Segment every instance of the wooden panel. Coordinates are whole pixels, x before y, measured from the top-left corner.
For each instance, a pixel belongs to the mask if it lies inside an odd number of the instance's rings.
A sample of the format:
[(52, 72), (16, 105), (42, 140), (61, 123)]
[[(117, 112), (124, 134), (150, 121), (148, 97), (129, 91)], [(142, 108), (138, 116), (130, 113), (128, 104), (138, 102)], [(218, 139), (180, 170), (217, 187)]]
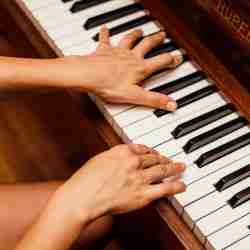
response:
[[(0, 125), (0, 182), (10, 182), (64, 179), (71, 175), (72, 172), (84, 162), (94, 155), (106, 149), (107, 145), (101, 138), (87, 116), (83, 116), (78, 107), (67, 93), (61, 91), (57, 92), (42, 94), (38, 93), (34, 94), (29, 92), (1, 95), (0, 102), (0, 112), (1, 116)], [(0, 56), (23, 56), (36, 57), (37, 55), (18, 30), (12, 29), (8, 31), (9, 23), (0, 10), (0, 18), (7, 22), (1, 22), (0, 31)], [(82, 96), (84, 100), (89, 98)]]
[[(215, 51), (211, 51), (208, 46), (209, 44), (213, 43), (216, 38), (210, 39), (207, 36), (207, 43), (199, 39), (199, 33), (194, 33), (194, 28), (198, 26), (188, 17), (193, 15), (185, 15), (185, 13), (193, 13), (192, 10), (195, 10), (189, 1), (183, 1), (179, 0), (173, 1), (155, 0), (153, 8), (150, 0), (144, 0), (145, 5), (151, 10), (153, 15), (157, 17), (162, 24), (177, 43), (186, 50), (192, 59), (199, 64), (209, 77), (215, 81), (215, 83), (225, 96), (229, 98), (244, 115), (250, 120), (250, 94), (246, 86), (242, 85), (238, 78), (230, 72), (230, 66), (228, 69), (222, 62), (223, 58), (228, 54), (227, 47), (217, 47), (222, 53), (215, 56)], [(200, 26), (200, 33), (207, 33), (202, 31), (210, 28), (206, 26)], [(220, 35), (217, 32), (215, 36)]]

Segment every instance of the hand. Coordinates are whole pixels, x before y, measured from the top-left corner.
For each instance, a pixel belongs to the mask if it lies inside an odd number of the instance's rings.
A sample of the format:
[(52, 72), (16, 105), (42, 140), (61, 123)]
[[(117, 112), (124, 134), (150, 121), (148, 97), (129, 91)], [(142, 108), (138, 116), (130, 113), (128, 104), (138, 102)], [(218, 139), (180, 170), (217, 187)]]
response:
[[(87, 90), (94, 93), (100, 97), (105, 101), (111, 103), (126, 103), (146, 106), (174, 111), (176, 108), (176, 102), (172, 99), (163, 94), (148, 91), (139, 86), (144, 80), (158, 70), (169, 68), (174, 68), (182, 62), (182, 56), (178, 53), (174, 54), (166, 53), (150, 59), (144, 59), (145, 54), (162, 43), (166, 36), (164, 32), (161, 32), (143, 39), (139, 44), (134, 47), (135, 43), (142, 35), (142, 30), (136, 30), (125, 36), (116, 47), (111, 46), (109, 35), (109, 31), (104, 27), (100, 30), (100, 43), (95, 53), (85, 57), (72, 57), (64, 58), (65, 66), (65, 72), (71, 72), (69, 77), (65, 81), (75, 88), (82, 90)], [(62, 69), (62, 75), (64, 70)]]
[(181, 192), (185, 191), (185, 185), (177, 178), (172, 178), (172, 180), (161, 182), (166, 178), (179, 175), (184, 171), (185, 167), (180, 163), (174, 163), (167, 158), (161, 155), (155, 151), (145, 146), (132, 144), (118, 146), (93, 158), (82, 167), (58, 192), (60, 197), (63, 197), (65, 206), (72, 208), (70, 214), (74, 214), (75, 211), (82, 213), (91, 213), (91, 218), (95, 219), (108, 213), (117, 214), (129, 212), (141, 208), (158, 199)]

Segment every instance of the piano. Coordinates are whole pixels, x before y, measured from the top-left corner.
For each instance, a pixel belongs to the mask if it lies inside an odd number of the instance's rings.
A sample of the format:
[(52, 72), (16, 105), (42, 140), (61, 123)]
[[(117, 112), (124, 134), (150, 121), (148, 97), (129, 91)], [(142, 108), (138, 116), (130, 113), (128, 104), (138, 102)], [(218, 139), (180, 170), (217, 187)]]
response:
[[(156, 205), (157, 211), (186, 249), (198, 250), (250, 250), (250, 94), (249, 71), (250, 23), (248, 16), (250, 9), (248, 1), (218, 0), (179, 0), (173, 1), (163, 0), (145, 1), (129, 0), (2, 0), (1, 6), (10, 14), (42, 57), (68, 56), (89, 53), (95, 50), (98, 40), (98, 33), (101, 25), (106, 24), (110, 29), (112, 43), (115, 45), (123, 35), (136, 28), (142, 28), (145, 37), (164, 29), (169, 34), (163, 45), (155, 49), (146, 56), (150, 57), (166, 52), (180, 51), (184, 56), (184, 61), (177, 69), (159, 72), (145, 81), (144, 88), (167, 94), (177, 100), (178, 110), (174, 113), (131, 105), (113, 105), (105, 103), (96, 96), (90, 95), (93, 100), (116, 134), (125, 143), (131, 142), (145, 144), (154, 148), (172, 159), (186, 163), (188, 167), (182, 178), (188, 187), (187, 192), (159, 201)], [(73, 98), (79, 98), (78, 94), (72, 93)]]

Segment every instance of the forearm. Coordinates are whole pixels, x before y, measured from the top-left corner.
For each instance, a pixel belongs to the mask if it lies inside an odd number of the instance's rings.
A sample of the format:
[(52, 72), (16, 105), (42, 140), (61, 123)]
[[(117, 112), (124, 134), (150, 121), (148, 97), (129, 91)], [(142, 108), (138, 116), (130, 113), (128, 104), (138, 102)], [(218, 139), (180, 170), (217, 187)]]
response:
[[(55, 182), (33, 183), (10, 185), (0, 185), (0, 194), (1, 198), (0, 213), (0, 232), (1, 230), (0, 239), (0, 250), (14, 249), (19, 241), (23, 238), (28, 229), (32, 226), (46, 207), (50, 199), (56, 191), (65, 182), (61, 181)], [(110, 216), (100, 218), (99, 220), (93, 222), (89, 227), (82, 230), (79, 239), (75, 242), (85, 249), (89, 249), (97, 239), (101, 239), (107, 236), (107, 234), (111, 231), (113, 223), (113, 218)]]
[(46, 206), (48, 201), (57, 189), (58, 187), (62, 185), (62, 182), (47, 182), (45, 183), (33, 183), (10, 185), (0, 185), (0, 194), (1, 198), (0, 213), (0, 232), (1, 230), (0, 239), (0, 250), (10, 249), (14, 249), (17, 243), (23, 236), (27, 230), (34, 222), (38, 217), (41, 212)]
[[(70, 74), (72, 70), (68, 69), (67, 64), (63, 59), (55, 58), (57, 59), (30, 59), (18, 58), (0, 57), (0, 90), (15, 90), (43, 88), (78, 88), (72, 84), (74, 77), (78, 77), (74, 73)], [(84, 91), (85, 89), (84, 82), (83, 80), (81, 90)], [(85, 67), (82, 67), (82, 73), (84, 74)], [(85, 61), (84, 56), (81, 60)], [(86, 85), (86, 92), (88, 88)], [(86, 73), (86, 79), (87, 77), (87, 71)]]
[(93, 213), (86, 209), (86, 210), (78, 208), (76, 204), (68, 204), (70, 203), (66, 195), (55, 194), (50, 201), (45, 209), (42, 213), (40, 217), (27, 233), (23, 239), (16, 248), (16, 250), (32, 250), (36, 249), (51, 250), (65, 250), (70, 248), (80, 235), (81, 231), (86, 230), (89, 225), (96, 219), (103, 215), (93, 217)]

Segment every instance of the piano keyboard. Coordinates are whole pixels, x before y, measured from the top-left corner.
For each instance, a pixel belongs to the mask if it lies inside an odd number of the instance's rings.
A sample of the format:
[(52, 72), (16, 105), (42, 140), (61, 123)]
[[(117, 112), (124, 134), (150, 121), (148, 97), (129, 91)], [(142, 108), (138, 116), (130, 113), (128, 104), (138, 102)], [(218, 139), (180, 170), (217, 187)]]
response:
[[(178, 109), (175, 113), (130, 105), (112, 105), (104, 103), (96, 97), (90, 95), (101, 111), (123, 141), (127, 143), (133, 142), (148, 145), (174, 160), (184, 162), (188, 167), (182, 178), (188, 187), (186, 192), (169, 199), (179, 214), (205, 247), (210, 250), (249, 250), (250, 239), (250, 131), (248, 122), (222, 94), (200, 68), (186, 56), (186, 60), (176, 69), (157, 73), (145, 81), (144, 85), (146, 89), (167, 94), (178, 101)], [(143, 7), (138, 1), (130, 0), (22, 0), (27, 8), (64, 55), (82, 54), (94, 51), (97, 45), (99, 27), (104, 24), (108, 26), (112, 35), (111, 40), (115, 46), (122, 36), (136, 28), (142, 28), (145, 37), (161, 30), (160, 26)], [(168, 38), (163, 45), (149, 53), (146, 57), (151, 57), (161, 53), (180, 50), (172, 39)]]

